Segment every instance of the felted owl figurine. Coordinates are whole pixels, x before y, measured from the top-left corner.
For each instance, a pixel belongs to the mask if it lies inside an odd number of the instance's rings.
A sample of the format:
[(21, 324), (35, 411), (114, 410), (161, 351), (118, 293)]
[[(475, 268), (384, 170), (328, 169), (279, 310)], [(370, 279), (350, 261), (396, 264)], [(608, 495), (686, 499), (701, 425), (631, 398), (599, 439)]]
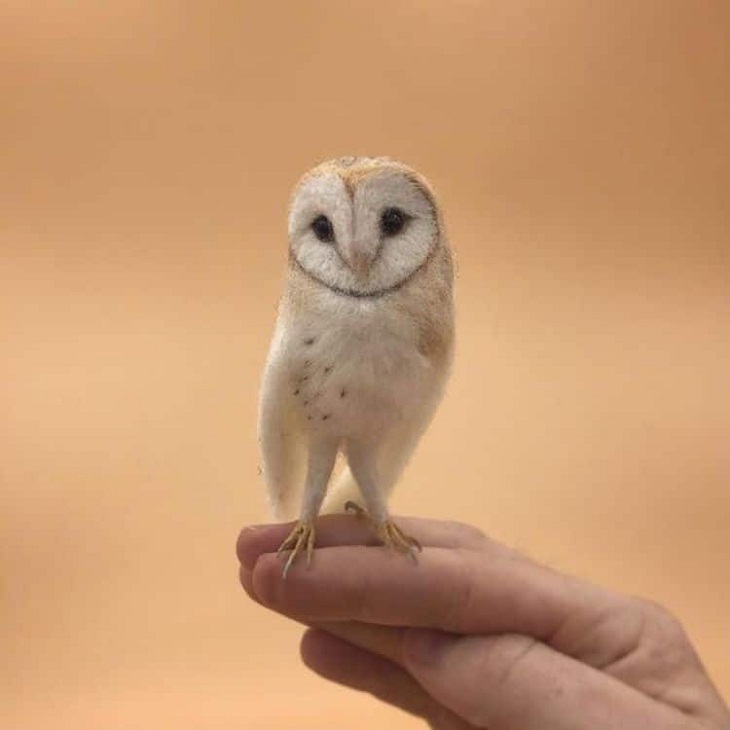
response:
[(297, 493), (302, 495), (298, 522), (278, 551), (291, 551), (284, 565), (284, 577), (300, 551), (310, 562), (315, 542), (315, 520), (321, 509), (338, 454), (343, 454), (347, 463), (324, 510), (340, 511), (347, 497), (360, 493), (368, 519), (385, 545), (413, 556), (420, 546), (390, 519), (386, 501), (441, 399), (452, 361), (454, 334), (452, 259), (437, 202), (425, 178), (405, 165), (387, 158), (346, 157), (326, 162), (307, 172), (294, 189), (288, 219), (289, 263), (286, 282), (261, 387), (258, 422), (263, 474), (276, 518), (290, 516)]

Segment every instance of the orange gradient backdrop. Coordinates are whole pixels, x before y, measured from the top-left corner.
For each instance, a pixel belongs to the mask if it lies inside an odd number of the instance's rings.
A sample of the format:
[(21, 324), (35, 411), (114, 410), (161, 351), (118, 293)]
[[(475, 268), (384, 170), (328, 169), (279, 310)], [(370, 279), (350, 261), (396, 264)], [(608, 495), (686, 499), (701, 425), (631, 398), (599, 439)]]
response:
[(320, 679), (301, 666), (297, 645), (301, 629), (250, 604), (238, 586), (233, 542), (241, 525), (267, 519), (257, 468), (255, 421), (257, 389), (286, 265), (285, 216), (289, 186), (312, 163), (340, 154), (390, 154), (424, 171), (439, 193), (458, 264), (458, 356), (446, 399), (394, 498), (395, 511), (468, 521), (557, 568), (664, 603), (682, 619), (726, 698), (730, 693), (730, 340), (729, 5), (725, 2), (537, 2), (528, 0), (355, 2), (9, 2), (1, 10), (0, 294), (2, 318), (0, 478), (0, 726), (33, 730), (76, 728), (418, 728), (419, 721)]

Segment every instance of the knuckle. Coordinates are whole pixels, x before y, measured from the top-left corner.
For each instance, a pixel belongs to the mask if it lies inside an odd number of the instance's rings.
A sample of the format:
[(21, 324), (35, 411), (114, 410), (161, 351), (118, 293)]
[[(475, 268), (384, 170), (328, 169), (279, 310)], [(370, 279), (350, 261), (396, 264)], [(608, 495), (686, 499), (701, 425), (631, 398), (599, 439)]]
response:
[(486, 537), (483, 531), (477, 527), (473, 525), (456, 521), (453, 521), (448, 523), (465, 543), (478, 543), (484, 540)]
[(464, 617), (468, 614), (473, 601), (474, 586), (473, 581), (473, 571), (462, 553), (457, 552), (452, 553), (454, 562), (451, 572), (452, 577), (448, 600), (444, 601), (442, 617), (438, 628), (457, 631), (463, 629)]
[(669, 641), (673, 643), (683, 643), (686, 639), (686, 634), (682, 624), (678, 618), (665, 607), (650, 600), (640, 599), (640, 606), (645, 619), (645, 625), (648, 631), (654, 633), (665, 641)]
[(358, 580), (349, 585), (348, 605), (353, 607), (353, 619), (367, 623), (374, 621), (378, 617), (374, 614), (371, 602), (371, 597), (374, 592), (371, 578), (367, 573)]
[(479, 727), (520, 727), (524, 721), (525, 706), (523, 701), (525, 676), (531, 674), (529, 667), (534, 660), (534, 656), (544, 645), (534, 638), (522, 635), (506, 634), (492, 640), (489, 650), (481, 655), (482, 666), (477, 668), (477, 674), (482, 677), (489, 677), (490, 696), (502, 698), (500, 702), (479, 702), (467, 718)]
[(523, 636), (513, 636), (508, 644), (506, 643), (502, 665), (495, 680), (495, 685), (502, 690), (507, 690), (515, 677), (519, 675), (519, 669), (526, 661), (530, 660), (533, 653), (540, 646), (540, 642), (531, 637)]
[(641, 648), (643, 655), (650, 665), (663, 668), (664, 671), (670, 671), (674, 668), (684, 665), (694, 654), (691, 643), (679, 619), (665, 607), (650, 600), (642, 599), (634, 599), (633, 603), (641, 618), (641, 629), (636, 648)]

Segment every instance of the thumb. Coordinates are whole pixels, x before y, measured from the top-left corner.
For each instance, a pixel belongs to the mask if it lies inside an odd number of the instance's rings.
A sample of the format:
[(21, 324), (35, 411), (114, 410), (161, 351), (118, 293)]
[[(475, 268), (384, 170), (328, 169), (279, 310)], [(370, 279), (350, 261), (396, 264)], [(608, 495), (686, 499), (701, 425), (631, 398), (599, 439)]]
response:
[(518, 634), (505, 634), (493, 636), (460, 636), (431, 630), (407, 629), (403, 641), (403, 659), (406, 669), (433, 698), (475, 727), (493, 730), (545, 730), (574, 730), (589, 727), (595, 730), (607, 730), (611, 728), (680, 727), (678, 714), (615, 679), (558, 652), (539, 641)]

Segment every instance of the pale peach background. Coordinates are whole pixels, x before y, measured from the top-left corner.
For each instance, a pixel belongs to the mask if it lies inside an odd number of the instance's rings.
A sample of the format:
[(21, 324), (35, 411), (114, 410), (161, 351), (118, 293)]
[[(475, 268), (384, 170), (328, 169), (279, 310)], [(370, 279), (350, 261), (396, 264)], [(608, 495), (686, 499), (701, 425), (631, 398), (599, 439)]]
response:
[(240, 525), (267, 518), (257, 472), (255, 417), (257, 385), (285, 269), (285, 207), (290, 186), (304, 169), (325, 157), (349, 153), (391, 154), (423, 170), (439, 192), (459, 264), (458, 360), (446, 399), (393, 502), (397, 511), (469, 521), (554, 566), (666, 604), (682, 618), (725, 696), (730, 696), (730, 421), (729, 6), (727, 2), (537, 2), (533, 0), (356, 2), (41, 2), (10, 0), (0, 10), (2, 392), (0, 539), (0, 726), (11, 728), (417, 728), (420, 722), (312, 676), (297, 658), (300, 629), (250, 604), (238, 586), (233, 544)]

